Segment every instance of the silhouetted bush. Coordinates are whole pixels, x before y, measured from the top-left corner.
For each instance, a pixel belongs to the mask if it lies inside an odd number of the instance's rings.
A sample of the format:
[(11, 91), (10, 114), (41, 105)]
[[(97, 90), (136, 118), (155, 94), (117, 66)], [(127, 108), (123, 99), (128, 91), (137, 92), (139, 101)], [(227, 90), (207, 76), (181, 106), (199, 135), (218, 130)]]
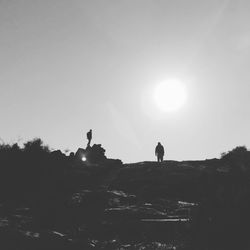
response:
[(43, 144), (42, 139), (37, 138), (25, 143), (23, 148), (21, 148), (16, 144), (11, 145), (3, 144), (0, 145), (0, 201), (16, 199), (20, 200), (25, 199), (30, 200), (42, 193), (48, 192), (52, 193), (58, 185), (63, 185), (64, 172), (67, 167), (67, 161), (66, 156), (61, 153), (50, 152), (49, 148)]
[(247, 146), (238, 146), (233, 149), (227, 152), (222, 153), (221, 158), (221, 159), (228, 160), (236, 158), (241, 158), (245, 156), (248, 152), (247, 148), (245, 147)]
[(225, 163), (230, 167), (231, 171), (249, 171), (250, 169), (250, 153), (245, 146), (239, 146), (225, 153), (222, 153), (221, 158), (221, 160)]
[(24, 151), (31, 153), (49, 153), (50, 151), (48, 146), (44, 145), (42, 140), (40, 138), (36, 138), (32, 140), (25, 143), (24, 144)]

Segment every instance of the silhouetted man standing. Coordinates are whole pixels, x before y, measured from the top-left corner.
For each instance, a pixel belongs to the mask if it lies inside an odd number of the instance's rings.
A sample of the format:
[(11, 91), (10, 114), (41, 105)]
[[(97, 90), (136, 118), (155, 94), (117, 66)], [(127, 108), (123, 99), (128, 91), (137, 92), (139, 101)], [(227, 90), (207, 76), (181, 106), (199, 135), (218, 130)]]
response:
[(158, 162), (162, 162), (163, 160), (164, 152), (164, 148), (161, 144), (159, 141), (155, 149), (155, 155), (157, 156), (157, 160)]
[(92, 138), (92, 129), (90, 129), (87, 133), (88, 144), (87, 145), (89, 148)]

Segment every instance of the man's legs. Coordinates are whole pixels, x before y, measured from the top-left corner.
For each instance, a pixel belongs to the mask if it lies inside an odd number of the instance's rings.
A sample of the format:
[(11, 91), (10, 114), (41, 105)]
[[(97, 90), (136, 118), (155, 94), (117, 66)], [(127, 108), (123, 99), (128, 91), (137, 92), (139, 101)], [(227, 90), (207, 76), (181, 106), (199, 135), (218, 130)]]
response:
[(160, 162), (160, 156), (161, 155), (157, 154), (157, 162)]
[(91, 140), (91, 138), (89, 139), (88, 140), (87, 146), (90, 146)]
[(160, 162), (163, 162), (163, 155), (160, 155)]

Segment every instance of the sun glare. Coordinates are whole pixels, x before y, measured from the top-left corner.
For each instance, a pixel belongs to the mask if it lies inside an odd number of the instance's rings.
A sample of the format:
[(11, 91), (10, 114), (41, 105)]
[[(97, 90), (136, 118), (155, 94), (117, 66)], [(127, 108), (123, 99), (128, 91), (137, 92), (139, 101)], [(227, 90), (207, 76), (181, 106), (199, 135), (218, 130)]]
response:
[(184, 104), (186, 101), (187, 97), (187, 93), (185, 87), (182, 82), (176, 79), (171, 79), (166, 81), (165, 81), (156, 86), (154, 93), (154, 100), (156, 104), (159, 109), (165, 112), (171, 112), (179, 110)]

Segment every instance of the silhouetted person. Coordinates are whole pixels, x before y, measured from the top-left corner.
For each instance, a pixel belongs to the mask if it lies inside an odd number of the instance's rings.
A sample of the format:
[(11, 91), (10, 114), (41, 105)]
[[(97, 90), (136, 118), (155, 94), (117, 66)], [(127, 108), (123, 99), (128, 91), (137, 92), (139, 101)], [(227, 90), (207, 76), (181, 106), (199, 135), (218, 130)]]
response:
[(163, 160), (164, 152), (164, 148), (161, 144), (159, 141), (155, 149), (155, 155), (157, 156), (157, 160), (158, 162), (162, 162)]
[(92, 139), (92, 129), (91, 129), (87, 132), (87, 136), (88, 142), (87, 147), (89, 147)]

